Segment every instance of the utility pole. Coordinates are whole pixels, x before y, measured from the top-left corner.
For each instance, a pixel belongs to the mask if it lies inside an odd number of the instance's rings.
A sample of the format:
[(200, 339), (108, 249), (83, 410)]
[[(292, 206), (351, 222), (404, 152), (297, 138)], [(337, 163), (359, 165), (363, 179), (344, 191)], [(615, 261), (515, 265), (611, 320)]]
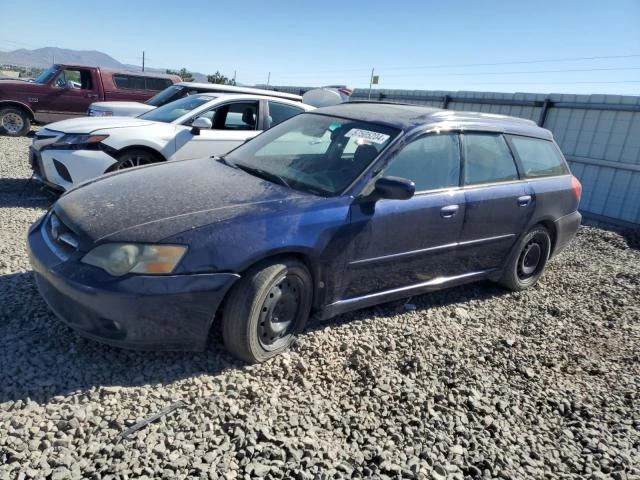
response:
[(267, 85), (265, 86), (269, 87), (270, 81), (270, 72), (268, 72), (268, 76)]
[(236, 70), (234, 70), (233, 83), (233, 85), (236, 85)]
[(145, 52), (143, 49), (142, 56), (142, 72), (146, 71), (145, 70)]
[(372, 68), (370, 79), (370, 83), (368, 97), (369, 101), (371, 98), (371, 93), (373, 80), (374, 72), (374, 68)]

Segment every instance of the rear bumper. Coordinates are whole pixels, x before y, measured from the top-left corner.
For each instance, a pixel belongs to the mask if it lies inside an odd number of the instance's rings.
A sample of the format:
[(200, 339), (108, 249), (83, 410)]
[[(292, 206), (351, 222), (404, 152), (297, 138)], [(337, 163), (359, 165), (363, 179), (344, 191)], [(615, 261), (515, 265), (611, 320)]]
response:
[(116, 347), (155, 350), (203, 350), (206, 345), (209, 330), (215, 315), (226, 293), (240, 276), (236, 274), (226, 273), (159, 276), (142, 276), (132, 275), (119, 278), (106, 276), (101, 270), (82, 264), (79, 260), (81, 253), (64, 260), (59, 258), (49, 246), (41, 234), (42, 222), (29, 233), (28, 242), (29, 253), (39, 291), (53, 312), (68, 325), (82, 335)]
[(568, 215), (559, 218), (554, 223), (556, 234), (556, 241), (551, 256), (552, 257), (561, 252), (570, 242), (575, 236), (581, 224), (582, 217), (578, 210)]

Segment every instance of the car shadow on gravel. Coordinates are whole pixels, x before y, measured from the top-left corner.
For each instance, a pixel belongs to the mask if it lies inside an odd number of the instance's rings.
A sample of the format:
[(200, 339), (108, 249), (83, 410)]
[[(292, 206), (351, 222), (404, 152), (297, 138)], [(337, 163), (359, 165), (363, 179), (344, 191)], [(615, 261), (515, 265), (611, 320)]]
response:
[[(224, 351), (218, 329), (213, 329), (208, 350), (201, 352), (153, 352), (118, 349), (82, 338), (51, 313), (37, 291), (32, 271), (0, 276), (0, 339), (0, 402), (31, 399), (37, 402), (45, 402), (54, 397), (76, 393), (81, 394), (99, 387), (126, 387), (165, 384), (201, 374), (215, 375), (226, 370), (245, 366)], [(453, 305), (471, 300), (484, 300), (506, 294), (505, 290), (489, 282), (482, 282), (414, 297), (344, 314), (325, 321), (311, 321), (305, 332), (339, 326), (354, 321), (365, 321), (377, 316), (393, 316), (414, 309), (420, 312), (436, 306)]]
[(332, 327), (346, 324), (355, 321), (365, 321), (377, 317), (387, 317), (415, 311), (419, 314), (436, 307), (462, 305), (471, 300), (484, 301), (513, 293), (491, 281), (483, 281), (427, 293), (347, 313), (322, 321), (309, 322), (306, 331), (322, 330), (328, 326)]
[(40, 207), (45, 208), (52, 204), (57, 198), (56, 194), (40, 184), (35, 179), (23, 178), (0, 178), (0, 208), (23, 207)]

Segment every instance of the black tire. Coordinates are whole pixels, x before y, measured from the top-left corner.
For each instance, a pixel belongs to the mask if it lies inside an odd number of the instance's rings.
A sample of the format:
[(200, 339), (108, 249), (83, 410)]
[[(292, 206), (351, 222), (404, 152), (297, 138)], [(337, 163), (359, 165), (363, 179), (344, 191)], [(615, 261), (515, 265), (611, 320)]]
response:
[(523, 236), (506, 265), (503, 273), (498, 283), (507, 288), (514, 291), (520, 291), (533, 285), (538, 281), (543, 272), (549, 257), (551, 249), (551, 240), (548, 229), (540, 225), (536, 225)]
[(8, 107), (0, 109), (0, 133), (8, 136), (17, 137), (24, 136), (28, 134), (31, 128), (31, 120), (29, 114), (21, 108), (13, 107)]
[(135, 148), (133, 149), (125, 150), (118, 155), (116, 164), (112, 165), (107, 171), (109, 172), (116, 171), (159, 162), (163, 160), (158, 155), (148, 150)]
[(305, 326), (311, 309), (313, 291), (311, 275), (304, 264), (295, 260), (282, 260), (250, 270), (240, 279), (231, 292), (223, 311), (223, 340), (226, 349), (236, 357), (250, 363), (264, 362), (285, 350), (293, 341), (295, 337)]

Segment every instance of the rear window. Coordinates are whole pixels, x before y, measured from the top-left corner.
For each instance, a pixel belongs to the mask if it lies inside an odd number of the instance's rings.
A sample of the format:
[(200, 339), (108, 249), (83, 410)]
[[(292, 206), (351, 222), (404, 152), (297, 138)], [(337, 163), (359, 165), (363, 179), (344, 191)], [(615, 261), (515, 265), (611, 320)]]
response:
[(158, 78), (121, 74), (113, 74), (113, 80), (118, 89), (151, 90), (162, 90), (172, 85), (171, 80), (163, 78)]
[(553, 142), (541, 139), (515, 136), (511, 136), (510, 139), (513, 146), (522, 166), (525, 177), (539, 177), (568, 174), (566, 165), (562, 158), (560, 153)]

